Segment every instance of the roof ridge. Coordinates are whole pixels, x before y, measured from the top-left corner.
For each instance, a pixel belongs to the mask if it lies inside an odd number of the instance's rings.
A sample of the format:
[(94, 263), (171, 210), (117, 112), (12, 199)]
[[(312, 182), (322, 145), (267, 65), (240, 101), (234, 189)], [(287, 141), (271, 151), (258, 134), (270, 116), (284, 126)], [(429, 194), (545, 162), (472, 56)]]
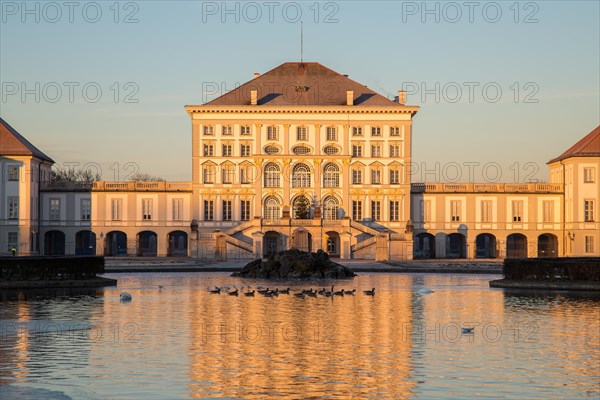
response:
[(10, 142), (7, 146), (6, 142), (0, 144), (0, 155), (28, 155), (36, 157), (46, 161), (55, 162), (52, 159), (40, 150), (17, 131), (7, 122), (2, 118), (0, 116), (0, 135), (4, 134), (16, 140), (17, 146), (11, 145)]
[[(567, 158), (581, 156), (581, 157), (594, 156), (600, 156), (600, 124), (597, 127), (588, 133), (588, 134), (578, 141), (559, 156), (547, 162), (551, 163), (563, 160)], [(587, 151), (587, 147), (594, 144), (592, 143), (597, 140), (598, 142), (598, 147), (590, 149), (593, 151)]]

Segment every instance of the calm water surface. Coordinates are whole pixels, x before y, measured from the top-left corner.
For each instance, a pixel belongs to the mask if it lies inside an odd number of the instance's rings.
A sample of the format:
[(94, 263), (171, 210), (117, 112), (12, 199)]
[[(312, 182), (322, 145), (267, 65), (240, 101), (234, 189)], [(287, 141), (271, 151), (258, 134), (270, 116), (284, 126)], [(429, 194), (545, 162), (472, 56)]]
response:
[[(105, 399), (238, 398), (250, 399), (281, 398), (373, 398), (384, 399), (419, 398), (600, 398), (600, 296), (588, 293), (544, 292), (512, 292), (487, 287), (490, 276), (363, 274), (351, 281), (336, 282), (337, 288), (357, 289), (356, 296), (299, 299), (284, 295), (275, 298), (217, 295), (207, 293), (207, 285), (274, 285), (270, 283), (243, 280), (218, 273), (194, 274), (118, 274), (119, 287), (88, 291), (49, 291), (0, 294), (0, 398)], [(293, 290), (330, 285), (315, 282), (301, 285), (280, 283), (279, 288), (291, 286)], [(134, 295), (131, 303), (120, 303), (118, 294), (124, 290)], [(362, 290), (377, 288), (376, 297), (363, 296)], [(461, 334), (462, 327), (475, 327), (473, 334)], [(418, 292), (426, 288), (434, 291), (427, 295)]]

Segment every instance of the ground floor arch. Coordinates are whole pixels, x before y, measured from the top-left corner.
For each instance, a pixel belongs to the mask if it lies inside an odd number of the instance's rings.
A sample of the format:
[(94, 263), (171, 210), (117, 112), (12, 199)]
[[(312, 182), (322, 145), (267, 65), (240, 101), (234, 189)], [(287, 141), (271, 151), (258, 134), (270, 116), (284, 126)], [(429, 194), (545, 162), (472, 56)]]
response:
[(340, 257), (341, 250), (340, 247), (341, 243), (340, 242), (340, 236), (338, 232), (332, 231), (328, 231), (330, 232), (326, 232), (326, 250), (330, 257)]
[(435, 238), (432, 234), (424, 232), (417, 234), (415, 238), (414, 249), (414, 258), (427, 259), (436, 257), (436, 245)]
[(527, 237), (522, 234), (516, 233), (508, 236), (506, 242), (506, 258), (527, 258)]
[(446, 236), (446, 258), (466, 258), (466, 243), (465, 236), (459, 233), (452, 233)]
[(558, 257), (558, 240), (557, 236), (553, 234), (546, 233), (538, 236), (538, 247), (537, 245), (538, 253), (538, 257)]
[(180, 231), (173, 231), (168, 234), (168, 256), (188, 256), (188, 236), (186, 232)]
[(263, 249), (263, 255), (266, 256), (276, 253), (283, 250), (282, 236), (279, 232), (273, 231), (269, 231), (264, 234), (263, 241), (264, 242)]
[(496, 238), (493, 234), (485, 233), (483, 234), (479, 234), (476, 238), (476, 258), (497, 258), (496, 245)]
[(137, 250), (138, 256), (142, 256), (153, 257), (157, 256), (157, 234), (152, 231), (143, 231), (137, 234)]
[(120, 231), (111, 231), (106, 235), (105, 244), (105, 256), (127, 256), (127, 236), (124, 232)]
[(83, 230), (76, 233), (75, 238), (75, 255), (96, 255), (96, 234), (89, 230)]
[(56, 230), (49, 230), (44, 235), (44, 255), (55, 256), (60, 256), (65, 255), (65, 235), (62, 231)]
[(305, 228), (302, 227), (295, 230), (292, 235), (292, 247), (302, 251), (308, 252), (312, 252), (312, 234)]

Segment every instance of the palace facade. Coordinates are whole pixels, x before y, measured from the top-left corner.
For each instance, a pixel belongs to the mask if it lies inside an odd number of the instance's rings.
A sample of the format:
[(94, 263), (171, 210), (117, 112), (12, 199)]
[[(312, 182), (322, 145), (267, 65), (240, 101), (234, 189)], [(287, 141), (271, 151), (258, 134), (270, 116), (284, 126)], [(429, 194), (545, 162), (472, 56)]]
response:
[(251, 258), (294, 247), (309, 251), (324, 250), (334, 257), (385, 260), (409, 260), (413, 258), (502, 258), (507, 257), (600, 256), (600, 222), (596, 213), (600, 192), (597, 175), (600, 170), (600, 126), (550, 163), (550, 183), (511, 184), (485, 183), (413, 183), (410, 176), (412, 121), (420, 107), (407, 105), (403, 91), (392, 101), (362, 85), (317, 63), (286, 63), (205, 104), (185, 106), (192, 128), (192, 182), (50, 182), (50, 169), (53, 161), (0, 119), (0, 254), (9, 254), (14, 247), (20, 255), (39, 254), (95, 254), (111, 256), (188, 256), (208, 259)]

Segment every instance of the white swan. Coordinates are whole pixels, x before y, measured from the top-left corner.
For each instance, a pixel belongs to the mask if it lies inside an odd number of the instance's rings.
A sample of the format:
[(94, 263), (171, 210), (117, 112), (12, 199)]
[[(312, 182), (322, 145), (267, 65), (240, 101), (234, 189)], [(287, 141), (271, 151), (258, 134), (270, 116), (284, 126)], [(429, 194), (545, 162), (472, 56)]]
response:
[(434, 293), (434, 291), (430, 289), (426, 288), (422, 288), (424, 289), (420, 289), (417, 293), (422, 294), (429, 294)]

